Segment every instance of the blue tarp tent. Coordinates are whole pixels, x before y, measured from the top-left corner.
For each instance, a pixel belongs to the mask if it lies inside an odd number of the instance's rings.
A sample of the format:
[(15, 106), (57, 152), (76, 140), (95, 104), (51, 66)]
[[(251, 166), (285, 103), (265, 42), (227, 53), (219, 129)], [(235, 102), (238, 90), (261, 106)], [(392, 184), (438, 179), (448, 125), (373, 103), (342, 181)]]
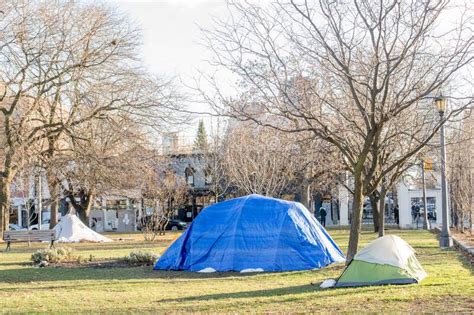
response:
[(271, 271), (285, 271), (321, 268), (335, 262), (344, 262), (344, 255), (326, 231), (306, 208), (300, 203), (265, 197), (258, 195), (251, 195), (229, 200), (215, 204), (203, 209), (186, 231), (168, 248), (155, 265), (154, 270), (177, 270), (200, 271), (204, 270), (227, 271), (244, 271), (248, 270)]

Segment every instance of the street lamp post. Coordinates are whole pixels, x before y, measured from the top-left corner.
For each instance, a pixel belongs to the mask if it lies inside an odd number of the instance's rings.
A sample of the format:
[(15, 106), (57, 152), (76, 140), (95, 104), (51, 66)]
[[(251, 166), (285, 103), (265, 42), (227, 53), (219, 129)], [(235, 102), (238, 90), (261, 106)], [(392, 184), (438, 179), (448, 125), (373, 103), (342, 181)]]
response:
[(447, 205), (448, 197), (447, 192), (446, 169), (446, 159), (445, 136), (445, 131), (444, 124), (442, 121), (446, 108), (446, 98), (440, 95), (440, 96), (435, 98), (435, 103), (439, 113), (441, 126), (440, 129), (440, 136), (441, 158), (441, 178), (442, 200), (442, 228), (440, 236), (440, 247), (452, 247), (452, 240), (450, 235), (448, 219), (448, 203)]

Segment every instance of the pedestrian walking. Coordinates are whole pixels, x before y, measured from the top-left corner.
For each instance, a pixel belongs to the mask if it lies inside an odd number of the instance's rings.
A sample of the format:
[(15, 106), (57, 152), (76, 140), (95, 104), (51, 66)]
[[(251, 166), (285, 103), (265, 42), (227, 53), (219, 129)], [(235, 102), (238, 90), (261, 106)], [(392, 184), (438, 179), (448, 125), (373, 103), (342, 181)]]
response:
[(399, 224), (399, 208), (398, 204), (397, 204), (394, 209), (394, 218), (397, 225)]
[(417, 213), (416, 206), (415, 204), (412, 204), (411, 211), (413, 222), (416, 222), (417, 217)]
[(320, 223), (325, 227), (326, 222), (327, 210), (326, 212), (325, 208), (321, 207), (320, 210)]

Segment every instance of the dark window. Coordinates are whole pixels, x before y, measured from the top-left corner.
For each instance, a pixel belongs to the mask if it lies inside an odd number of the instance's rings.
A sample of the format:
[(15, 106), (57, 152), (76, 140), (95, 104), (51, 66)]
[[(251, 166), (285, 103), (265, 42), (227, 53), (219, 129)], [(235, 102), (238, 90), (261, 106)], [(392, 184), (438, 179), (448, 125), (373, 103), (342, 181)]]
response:
[(212, 184), (213, 179), (212, 176), (211, 168), (208, 165), (204, 172), (205, 178), (205, 185), (209, 185)]
[(194, 176), (195, 170), (189, 165), (188, 166), (185, 170), (185, 175), (186, 183), (189, 185), (194, 186)]

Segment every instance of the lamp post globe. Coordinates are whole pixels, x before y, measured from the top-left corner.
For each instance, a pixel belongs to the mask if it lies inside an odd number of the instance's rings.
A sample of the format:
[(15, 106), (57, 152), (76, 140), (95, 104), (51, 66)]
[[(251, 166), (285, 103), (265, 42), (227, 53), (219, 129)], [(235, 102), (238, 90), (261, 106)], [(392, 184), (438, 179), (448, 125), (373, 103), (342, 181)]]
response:
[(435, 98), (435, 104), (438, 110), (440, 117), (440, 142), (441, 164), (441, 187), (442, 216), (442, 229), (440, 235), (440, 247), (452, 247), (452, 239), (450, 233), (449, 227), (448, 204), (448, 197), (446, 175), (446, 158), (445, 135), (445, 131), (443, 119), (446, 108), (446, 99), (441, 95)]
[(446, 98), (445, 98), (441, 95), (435, 98), (435, 104), (437, 109), (440, 114), (441, 118), (446, 110)]

